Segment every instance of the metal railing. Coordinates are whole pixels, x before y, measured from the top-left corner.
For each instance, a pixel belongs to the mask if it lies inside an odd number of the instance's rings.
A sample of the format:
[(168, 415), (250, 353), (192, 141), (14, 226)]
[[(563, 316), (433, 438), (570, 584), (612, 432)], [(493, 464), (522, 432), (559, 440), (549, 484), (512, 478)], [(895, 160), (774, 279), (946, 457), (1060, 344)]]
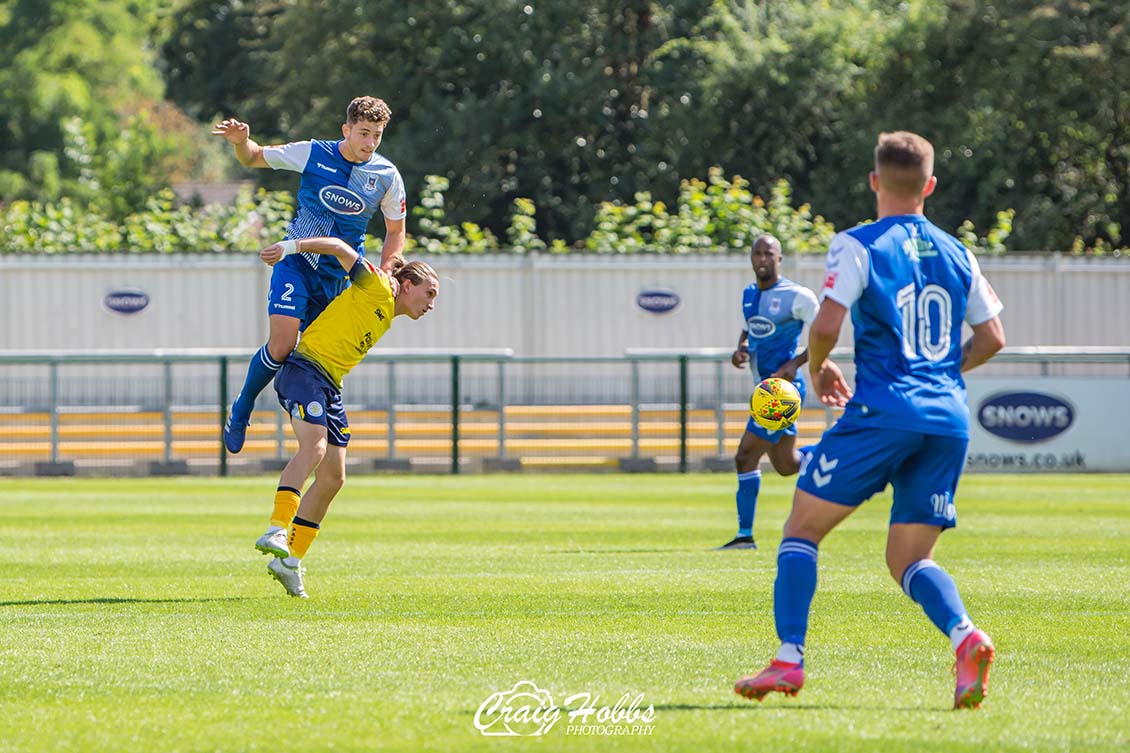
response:
[[(462, 472), (467, 430), (493, 434), (493, 442), (484, 440), (501, 460), (514, 459), (507, 446), (513, 441), (507, 408), (537, 404), (549, 408), (582, 402), (627, 407), (631, 441), (622, 456), (639, 460), (643, 455), (642, 427), (655, 428), (644, 419), (645, 411), (673, 414), (676, 427), (672, 460), (680, 472), (689, 471), (692, 451), (690, 429), (702, 430), (702, 421), (691, 418), (693, 413), (713, 416), (712, 443), (694, 438), (698, 454), (724, 456), (727, 441), (737, 439), (726, 424), (742, 406), (726, 398), (741, 395), (751, 385), (750, 376), (728, 368), (731, 349), (633, 349), (618, 357), (515, 356), (510, 349), (436, 350), (374, 350), (366, 360), (369, 395), (378, 395), (385, 423), (383, 457), (390, 461), (405, 460), (413, 455), (399, 446), (398, 429), (404, 417), (424, 409), (442, 410), (437, 420), (448, 436), (435, 442), (448, 448), (447, 466), (452, 474)], [(219, 439), (231, 400), (231, 377), (242, 377), (245, 364), (255, 351), (240, 348), (136, 351), (0, 351), (0, 374), (21, 366), (46, 368), (46, 388), (41, 396), (37, 377), (29, 396), (15, 397), (8, 378), (0, 380), (0, 417), (15, 422), (22, 413), (47, 413), (47, 463), (56, 465), (72, 463), (63, 451), (60, 417), (89, 402), (89, 397), (65, 399), (61, 370), (107, 365), (159, 369), (157, 394), (146, 398), (160, 419), (160, 461), (166, 469), (184, 459), (177, 451), (177, 405), (175, 370), (187, 366), (206, 367), (213, 373), (211, 385), (207, 373), (186, 379), (189, 405), (205, 406), (214, 419), (212, 438), (195, 444), (213, 447), (215, 468), (220, 475), (228, 475), (231, 460)], [(1034, 367), (1038, 375), (1098, 365), (1108, 373), (1130, 375), (1130, 348), (1031, 347), (1006, 349), (982, 370)], [(403, 379), (403, 370), (426, 366), (428, 379), (437, 384), (446, 381), (447, 404), (440, 406), (421, 393), (422, 377)], [(285, 460), (286, 434), (282, 412), (275, 410), (273, 461)], [(627, 386), (618, 383), (598, 395), (600, 378), (595, 371), (627, 368)], [(463, 422), (466, 412), (493, 413), (492, 424)], [(810, 401), (806, 409), (811, 417), (814, 404), (822, 413), (821, 428), (831, 424), (835, 413)], [(833, 355), (842, 363), (850, 363), (851, 350), (839, 348)], [(470, 383), (469, 370), (477, 371), (475, 389)], [(346, 385), (345, 400), (349, 403), (352, 382)], [(93, 410), (112, 410), (114, 406), (98, 405)], [(584, 428), (583, 416), (573, 425)], [(23, 447), (9, 443), (10, 452)], [(383, 370), (383, 381), (372, 377)], [(98, 433), (97, 421), (89, 432)], [(578, 386), (572, 396), (567, 387)]]

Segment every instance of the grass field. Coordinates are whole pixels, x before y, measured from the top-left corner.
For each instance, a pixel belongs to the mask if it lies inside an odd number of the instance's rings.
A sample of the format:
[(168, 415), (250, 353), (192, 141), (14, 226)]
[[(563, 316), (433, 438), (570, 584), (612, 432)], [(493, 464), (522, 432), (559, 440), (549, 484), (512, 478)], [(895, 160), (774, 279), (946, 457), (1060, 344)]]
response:
[[(777, 649), (771, 610), (776, 548), (793, 485), (767, 473), (757, 523), (760, 551), (710, 552), (733, 533), (731, 475), (388, 477), (351, 478), (306, 561), (308, 602), (286, 598), (251, 545), (266, 523), (274, 480), (0, 480), (0, 751), (558, 751), (1036, 751), (1126, 751), (1130, 740), (1130, 476), (969, 476), (958, 495), (959, 527), (943, 537), (937, 558), (955, 576), (973, 618), (998, 644), (989, 697), (979, 712), (953, 712), (950, 645), (886, 575), (882, 552), (889, 496), (874, 499), (825, 542), (808, 646), (808, 684), (797, 698), (772, 697), (757, 705), (732, 694), (734, 679), (763, 665)], [(522, 680), (530, 680), (562, 706), (566, 696), (588, 691), (610, 706), (625, 692), (655, 706), (650, 735), (570, 735), (566, 717), (541, 737), (486, 737), (474, 725), (480, 703)]]

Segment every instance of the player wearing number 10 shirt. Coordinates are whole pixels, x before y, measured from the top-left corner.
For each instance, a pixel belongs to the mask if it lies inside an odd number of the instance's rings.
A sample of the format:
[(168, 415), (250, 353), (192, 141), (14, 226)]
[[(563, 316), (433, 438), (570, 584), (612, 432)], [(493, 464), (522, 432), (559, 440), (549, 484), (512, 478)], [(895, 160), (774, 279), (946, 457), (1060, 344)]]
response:
[[(1004, 330), (997, 315), (1003, 308), (970, 251), (926, 219), (923, 205), (936, 186), (933, 145), (917, 134), (900, 132), (881, 134), (869, 183), (877, 198), (878, 220), (838, 234), (830, 245), (820, 308), (810, 329), (809, 358), (813, 390), (826, 405), (845, 407), (844, 413), (804, 460), (778, 554), (774, 599), (775, 622), (781, 645), (775, 660), (761, 673), (738, 680), (735, 691), (757, 701), (773, 691), (795, 695), (804, 683), (804, 646), (810, 608), (817, 584), (817, 551), (823, 538), (871, 496), (892, 485), (893, 495), (886, 550), (888, 572), (951, 643), (956, 653), (955, 708), (972, 708), (981, 705), (995, 651), (989, 636), (971, 623), (952, 577), (932, 559), (941, 532), (956, 525), (954, 497), (965, 460), (969, 434), (969, 413), (962, 373), (985, 362), (1004, 345)], [(855, 332), (856, 387), (853, 396), (838, 366), (829, 358), (848, 310)], [(972, 338), (961, 344), (963, 322), (972, 326)], [(859, 689), (861, 696), (875, 691), (865, 680)]]

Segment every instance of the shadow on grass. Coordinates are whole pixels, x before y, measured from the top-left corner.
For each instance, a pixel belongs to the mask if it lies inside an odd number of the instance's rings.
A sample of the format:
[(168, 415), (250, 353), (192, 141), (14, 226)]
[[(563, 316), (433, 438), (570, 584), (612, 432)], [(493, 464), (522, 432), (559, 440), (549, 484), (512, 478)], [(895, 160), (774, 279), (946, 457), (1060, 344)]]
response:
[(703, 550), (687, 548), (632, 548), (630, 549), (555, 549), (546, 551), (547, 554), (580, 554), (595, 555), (627, 553), (679, 553), (703, 551)]
[[(875, 707), (869, 704), (851, 705), (819, 704), (808, 704), (790, 703), (786, 705), (764, 705), (753, 702), (739, 702), (731, 705), (723, 704), (676, 704), (654, 705), (655, 711), (745, 710), (805, 712), (830, 711), (874, 711)], [(882, 708), (882, 712), (902, 712), (951, 714), (953, 710), (948, 708), (898, 707)]]
[(656, 711), (733, 711), (739, 711), (757, 707), (736, 703), (734, 704), (657, 704), (653, 706)]
[(247, 597), (217, 597), (195, 598), (157, 598), (153, 599), (139, 598), (128, 598), (102, 597), (101, 598), (79, 599), (36, 599), (21, 601), (6, 601), (0, 602), (0, 607), (15, 606), (68, 605), (87, 604), (148, 604), (171, 603), (191, 603), (237, 601), (246, 601)]

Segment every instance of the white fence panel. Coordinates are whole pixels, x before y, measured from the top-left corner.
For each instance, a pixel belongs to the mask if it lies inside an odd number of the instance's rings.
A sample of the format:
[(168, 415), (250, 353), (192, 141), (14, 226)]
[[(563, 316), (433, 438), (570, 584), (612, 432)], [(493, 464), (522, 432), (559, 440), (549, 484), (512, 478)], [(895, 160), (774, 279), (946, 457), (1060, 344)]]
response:
[[(727, 347), (736, 342), (740, 327), (740, 294), (753, 277), (745, 256), (660, 257), (444, 256), (427, 257), (442, 277), (437, 311), (416, 323), (398, 322), (381, 345), (389, 348), (512, 348), (517, 355), (613, 356), (635, 347)], [(266, 335), (265, 297), (270, 270), (251, 256), (91, 257), (0, 257), (0, 349), (72, 349), (257, 347)], [(1123, 260), (1097, 261), (1055, 256), (982, 259), (982, 267), (1005, 303), (1004, 319), (1010, 345), (1130, 345), (1130, 264)], [(784, 274), (814, 289), (822, 283), (823, 260), (786, 258)], [(636, 304), (640, 292), (665, 289), (678, 295), (680, 305), (666, 313), (648, 313)], [(108, 296), (120, 291), (141, 291), (149, 303), (137, 313), (118, 313), (107, 307)], [(840, 344), (851, 345), (850, 334)]]

